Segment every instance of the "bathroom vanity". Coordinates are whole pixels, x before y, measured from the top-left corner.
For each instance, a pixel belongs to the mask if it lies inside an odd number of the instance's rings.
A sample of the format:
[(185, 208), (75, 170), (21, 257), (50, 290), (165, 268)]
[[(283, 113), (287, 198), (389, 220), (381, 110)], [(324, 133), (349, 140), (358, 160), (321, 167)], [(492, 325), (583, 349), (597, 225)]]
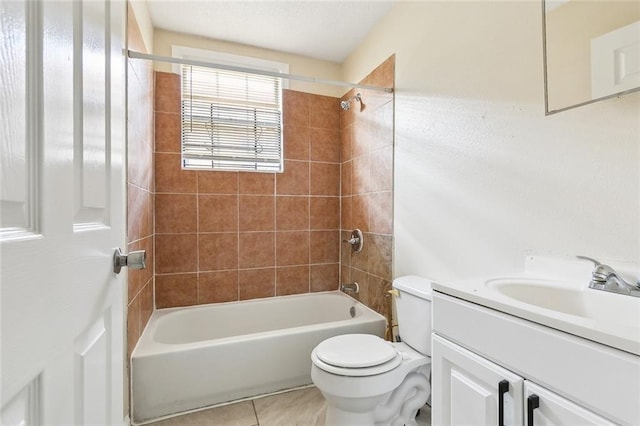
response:
[(506, 290), (494, 285), (496, 280), (475, 280), (445, 285), (434, 283), (433, 311), (432, 402), (432, 425), (607, 425), (611, 424), (640, 425), (640, 298), (605, 293), (589, 289), (578, 281), (513, 278), (506, 280), (516, 286)]

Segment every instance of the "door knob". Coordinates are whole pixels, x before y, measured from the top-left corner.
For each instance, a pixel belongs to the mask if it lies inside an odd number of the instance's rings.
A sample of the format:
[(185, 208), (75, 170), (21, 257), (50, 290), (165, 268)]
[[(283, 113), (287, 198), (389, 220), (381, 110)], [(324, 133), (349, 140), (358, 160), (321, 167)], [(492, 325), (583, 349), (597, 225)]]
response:
[(113, 260), (113, 269), (114, 273), (119, 274), (122, 267), (126, 266), (132, 269), (144, 269), (146, 265), (146, 251), (144, 250), (133, 251), (128, 254), (124, 254), (120, 248), (117, 248), (114, 253)]

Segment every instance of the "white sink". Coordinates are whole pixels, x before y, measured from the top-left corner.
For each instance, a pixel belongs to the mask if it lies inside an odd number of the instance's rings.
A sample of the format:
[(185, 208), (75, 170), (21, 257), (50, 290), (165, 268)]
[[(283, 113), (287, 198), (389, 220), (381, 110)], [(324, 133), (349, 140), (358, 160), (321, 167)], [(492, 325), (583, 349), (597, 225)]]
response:
[(592, 297), (584, 290), (567, 287), (556, 281), (536, 279), (508, 278), (500, 278), (486, 281), (487, 287), (491, 288), (510, 298), (529, 304), (551, 310), (584, 317), (589, 317), (590, 309), (593, 304)]
[(640, 304), (638, 299), (630, 296), (617, 294), (586, 288), (577, 288), (569, 286), (563, 282), (550, 280), (514, 278), (502, 278), (485, 281), (487, 286), (512, 299), (549, 310), (586, 318), (602, 323), (615, 323), (622, 327), (629, 327), (640, 331)]
[(434, 283), (435, 290), (523, 318), (640, 355), (640, 298), (591, 289), (587, 287), (588, 282), (567, 281), (556, 279), (543, 279), (534, 277), (520, 276), (460, 281), (443, 284)]

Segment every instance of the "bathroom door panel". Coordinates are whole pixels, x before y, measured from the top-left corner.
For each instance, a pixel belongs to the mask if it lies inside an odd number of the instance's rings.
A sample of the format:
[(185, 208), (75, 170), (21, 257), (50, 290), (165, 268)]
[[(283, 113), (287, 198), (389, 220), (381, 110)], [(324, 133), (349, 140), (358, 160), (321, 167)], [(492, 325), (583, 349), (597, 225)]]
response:
[(1, 1), (2, 39), (0, 49), (0, 71), (3, 76), (0, 97), (1, 120), (0, 127), (0, 271), (1, 383), (0, 394), (1, 424), (91, 425), (123, 423), (123, 412), (125, 274), (116, 275), (111, 271), (114, 248), (125, 246), (124, 159), (125, 146), (124, 27), (124, 1)]
[(522, 408), (523, 378), (439, 336), (433, 335), (432, 346), (432, 420), (434, 425), (474, 425), (481, 426), (498, 424), (499, 398), (498, 388), (501, 381), (506, 380), (509, 384), (508, 392), (503, 395), (504, 425), (521, 425), (523, 420)]

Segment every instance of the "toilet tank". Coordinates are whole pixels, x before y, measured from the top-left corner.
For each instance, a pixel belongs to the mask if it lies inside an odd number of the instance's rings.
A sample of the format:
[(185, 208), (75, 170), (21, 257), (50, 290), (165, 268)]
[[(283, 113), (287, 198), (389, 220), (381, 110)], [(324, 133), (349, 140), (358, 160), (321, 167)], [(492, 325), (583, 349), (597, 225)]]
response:
[(398, 290), (399, 294), (395, 297), (398, 326), (398, 332), (402, 341), (417, 351), (425, 355), (431, 356), (431, 330), (432, 332), (431, 313), (432, 289), (430, 280), (417, 276), (405, 276), (393, 280), (393, 287)]

